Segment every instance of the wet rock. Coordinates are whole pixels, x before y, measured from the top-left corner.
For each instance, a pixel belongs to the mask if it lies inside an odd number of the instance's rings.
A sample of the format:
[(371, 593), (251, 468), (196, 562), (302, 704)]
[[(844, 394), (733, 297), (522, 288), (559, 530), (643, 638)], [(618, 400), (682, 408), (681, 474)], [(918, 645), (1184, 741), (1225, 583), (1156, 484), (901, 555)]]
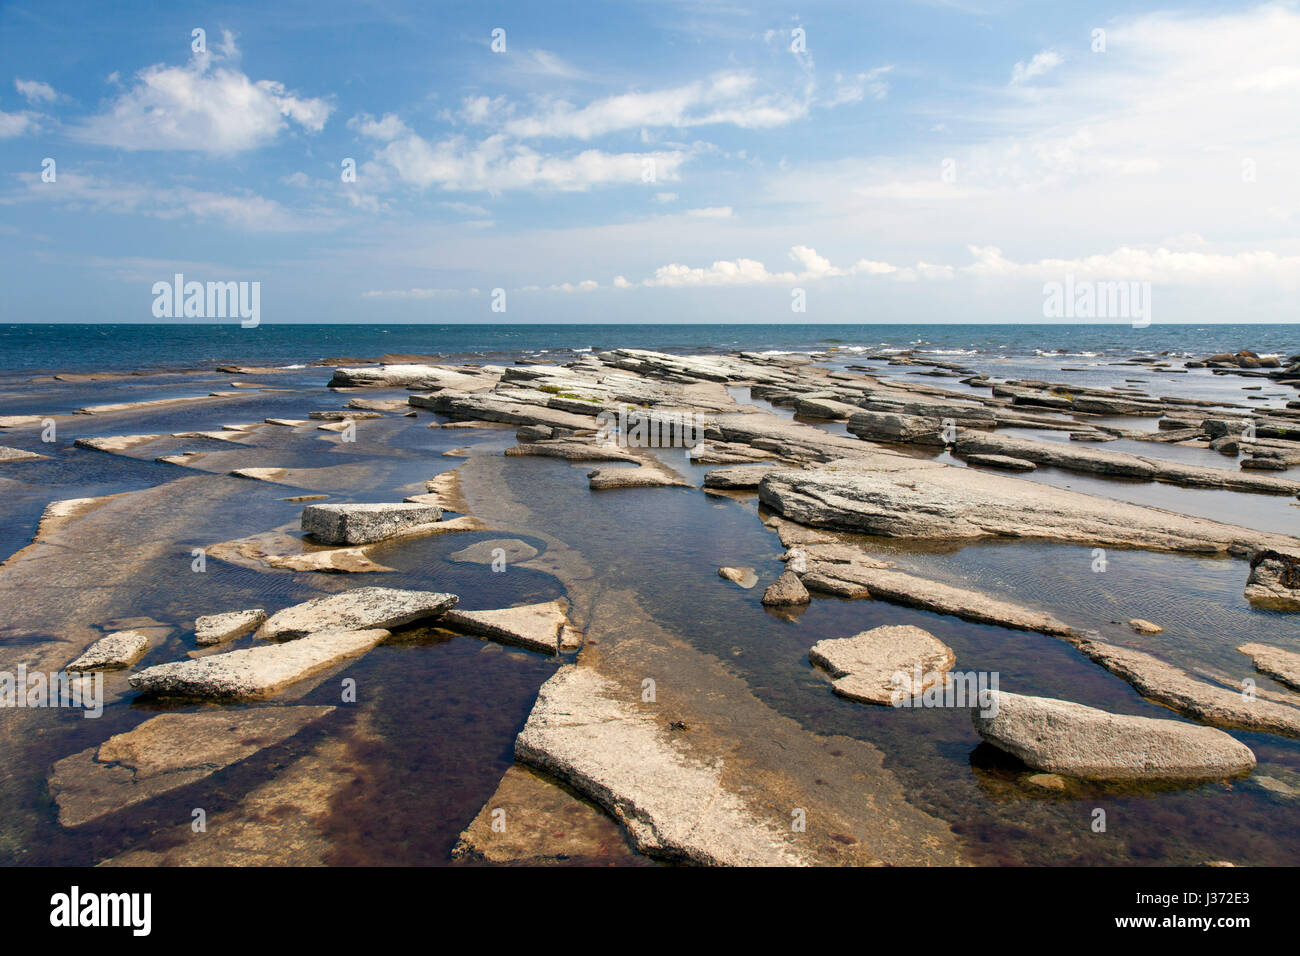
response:
[(1026, 784), (1041, 789), (1062, 792), (1068, 790), (1068, 783), (1066, 779), (1058, 774), (1048, 773), (1035, 773), (1026, 776), (1022, 782)]
[(1136, 633), (1144, 635), (1150, 635), (1162, 633), (1164, 628), (1149, 621), (1142, 619), (1132, 619), (1128, 621), (1129, 627)]
[[(955, 663), (953, 650), (925, 630), (912, 626), (882, 626), (858, 634), (851, 638), (819, 641), (809, 650), (809, 661), (828, 672), (833, 679), (832, 688), (836, 694), (862, 703), (889, 704), (918, 696), (928, 687), (942, 680)], [(917, 667), (921, 675), (919, 684), (914, 678)]]
[(258, 608), (197, 617), (195, 622), (196, 642), (199, 646), (212, 646), (252, 632), (266, 620), (267, 616), (263, 609)]
[(999, 536), (1060, 541), (1098, 547), (1117, 545), (1197, 553), (1242, 553), (1275, 546), (1286, 547), (1287, 536), (1248, 529), (1057, 488), (991, 472), (899, 458), (880, 469), (876, 458), (846, 460), (802, 471), (774, 471), (761, 479), (759, 500), (785, 518), (816, 527), (892, 537), (957, 540)]
[(1067, 701), (999, 692), (994, 716), (983, 716), (978, 708), (971, 711), (975, 728), (984, 740), (1014, 755), (1033, 769), (1087, 779), (1110, 780), (1218, 780), (1245, 774), (1254, 768), (1256, 761), (1252, 750), (1222, 731), (1173, 720), (1118, 715)]
[(301, 519), (302, 530), (323, 543), (335, 545), (354, 545), (371, 543), (419, 531), (423, 527), (440, 521), (442, 513), (438, 506), (407, 503), (366, 504), (314, 504), (304, 508)]
[(484, 564), (491, 564), (497, 561), (504, 561), (508, 564), (514, 564), (529, 560), (537, 556), (540, 552), (531, 545), (518, 538), (484, 540), (473, 544), (448, 556), (450, 561)]
[(940, 419), (887, 412), (860, 411), (849, 418), (847, 427), (850, 432), (862, 439), (879, 442), (908, 443), (937, 446), (945, 446), (944, 427)]
[(608, 468), (596, 469), (588, 474), (590, 490), (598, 490), (625, 488), (678, 487), (695, 487), (680, 476), (656, 465), (645, 464), (635, 468)]
[(567, 601), (561, 599), (549, 602), (492, 610), (470, 611), (452, 610), (445, 612), (439, 620), (439, 625), (462, 633), (485, 638), (501, 643), (549, 654), (555, 654), (575, 648), (562, 645), (561, 637), (572, 638), (573, 632), (567, 628)]
[(111, 633), (95, 642), (65, 668), (68, 672), (121, 669), (129, 667), (141, 658), (148, 651), (150, 642), (148, 636), (138, 631), (128, 630)]
[(1124, 477), (1153, 479), (1157, 466), (1136, 456), (1069, 445), (1059, 442), (1050, 442), (1010, 436), (961, 432), (955, 444), (955, 452), (966, 459), (973, 454), (999, 455), (1031, 461), (1038, 465), (1064, 468), (1070, 470)]
[(745, 589), (752, 589), (758, 582), (758, 577), (753, 568), (720, 567), (717, 574), (724, 579), (736, 584)]
[(48, 456), (21, 449), (4, 446), (0, 446), (0, 462), (6, 463), (42, 459)]
[(963, 457), (967, 464), (1016, 471), (1033, 471), (1037, 467), (1035, 463), (1026, 459), (1016, 458), (1004, 455), (984, 454), (971, 454)]
[(329, 669), (346, 660), (363, 655), (390, 635), (389, 630), (376, 628), (364, 630), (334, 630), (317, 632), (296, 640), (157, 665), (132, 675), (129, 681), (132, 688), (146, 695), (215, 700), (234, 700), (266, 698), (291, 685)]
[(775, 463), (769, 464), (755, 464), (716, 468), (709, 471), (704, 478), (703, 484), (705, 488), (741, 490), (757, 488), (764, 477), (775, 471), (788, 467)]
[(264, 639), (276, 641), (290, 640), (323, 631), (356, 630), (399, 627), (420, 620), (436, 618), (456, 605), (458, 598), (454, 594), (375, 587), (364, 587), (308, 601), (277, 612), (263, 624), (257, 636)]
[(798, 576), (792, 571), (786, 570), (765, 590), (762, 600), (762, 605), (776, 607), (803, 605), (809, 603), (810, 595)]
[(1295, 611), (1300, 609), (1300, 549), (1263, 549), (1252, 556), (1245, 596), (1252, 604), (1270, 609)]
[(574, 861), (618, 860), (632, 855), (617, 824), (594, 805), (575, 796), (553, 781), (529, 768), (514, 765), (507, 770), (495, 792), (460, 837), (452, 852), (453, 859), (502, 864), (549, 864)]
[(307, 414), (310, 420), (341, 422), (374, 419), (382, 417), (378, 412), (348, 409), (342, 410), (312, 411)]
[(1296, 690), (1300, 690), (1300, 654), (1260, 643), (1248, 643), (1237, 647), (1240, 652), (1251, 657), (1256, 670)]
[(1062, 636), (1075, 634), (1076, 630), (1049, 614), (990, 597), (981, 593), (891, 569), (880, 562), (855, 561), (849, 564), (837, 565), (818, 562), (810, 565), (802, 580), (808, 588), (849, 598), (871, 598), (954, 616), (975, 622)]
[(50, 792), (59, 808), (59, 823), (66, 827), (77, 827), (204, 778), (267, 747), (283, 742), (335, 709), (328, 706), (292, 706), (211, 712), (162, 714), (146, 720), (132, 730), (113, 736), (101, 744), (54, 763), (49, 780)]
[(1182, 714), (1216, 726), (1271, 732), (1291, 736), (1300, 736), (1300, 707), (1284, 704), (1261, 696), (1249, 697), (1240, 688), (1232, 689), (1196, 679), (1181, 669), (1142, 652), (1094, 640), (1078, 643), (1079, 650), (1094, 661), (1131, 684), (1145, 696)]
[(780, 815), (761, 816), (722, 785), (720, 767), (695, 760), (675, 745), (658, 714), (640, 712), (614, 684), (588, 667), (564, 666), (542, 686), (535, 706), (515, 744), (516, 758), (565, 782), (594, 801), (621, 823), (639, 852), (706, 865), (793, 865), (805, 862)]
[(564, 440), (537, 440), (506, 449), (505, 456), (538, 456), (559, 458), (570, 461), (608, 461), (635, 462), (640, 461), (637, 457), (612, 445)]

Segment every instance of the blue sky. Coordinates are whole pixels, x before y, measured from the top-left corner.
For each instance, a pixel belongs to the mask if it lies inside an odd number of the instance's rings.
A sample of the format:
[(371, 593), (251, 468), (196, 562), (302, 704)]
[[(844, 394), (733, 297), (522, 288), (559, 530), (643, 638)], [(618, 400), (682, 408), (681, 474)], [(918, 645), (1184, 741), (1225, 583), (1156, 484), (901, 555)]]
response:
[[(147, 4), (26, 3), (0, 7), (0, 321), (153, 321), (151, 285), (181, 271), (189, 281), (260, 281), (263, 322), (669, 322), (1043, 322), (1044, 284), (1061, 280), (1150, 282), (1153, 322), (1297, 321), (1300, 280), (1300, 9), (1294, 4), (1033, 4), (985, 0), (795, 6), (764, 2)], [(505, 290), (505, 313), (490, 310), (495, 289)], [(791, 313), (796, 289), (807, 311)]]

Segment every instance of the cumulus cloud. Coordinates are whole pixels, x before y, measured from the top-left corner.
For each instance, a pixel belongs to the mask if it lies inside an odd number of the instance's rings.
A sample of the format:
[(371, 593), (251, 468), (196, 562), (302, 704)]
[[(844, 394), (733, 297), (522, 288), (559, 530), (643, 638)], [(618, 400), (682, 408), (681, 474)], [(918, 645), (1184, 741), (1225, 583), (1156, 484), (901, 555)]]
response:
[(1047, 49), (1038, 53), (1027, 62), (1021, 61), (1014, 65), (1010, 81), (1012, 85), (1019, 85), (1036, 77), (1041, 76), (1063, 63), (1065, 59), (1055, 50)]
[(153, 65), (136, 74), (135, 83), (106, 105), (104, 111), (73, 128), (73, 135), (82, 141), (129, 150), (188, 150), (225, 154), (254, 149), (270, 142), (291, 123), (311, 133), (320, 132), (333, 108), (326, 99), (301, 97), (273, 79), (255, 81), (227, 63), (238, 56), (233, 35), (226, 31), (215, 52), (196, 53), (186, 66)]
[(21, 95), (31, 104), (36, 105), (55, 102), (59, 97), (58, 93), (47, 83), (33, 80), (27, 80), (15, 78), (15, 87), (17, 92)]
[(384, 145), (367, 165), (367, 171), (385, 179), (393, 175), (401, 182), (421, 188), (436, 187), (447, 190), (497, 192), (527, 188), (579, 191), (611, 184), (646, 183), (678, 180), (680, 167), (688, 156), (683, 152), (612, 153), (592, 148), (572, 155), (546, 155), (498, 134), (477, 142), (456, 135), (433, 143), (411, 132)]

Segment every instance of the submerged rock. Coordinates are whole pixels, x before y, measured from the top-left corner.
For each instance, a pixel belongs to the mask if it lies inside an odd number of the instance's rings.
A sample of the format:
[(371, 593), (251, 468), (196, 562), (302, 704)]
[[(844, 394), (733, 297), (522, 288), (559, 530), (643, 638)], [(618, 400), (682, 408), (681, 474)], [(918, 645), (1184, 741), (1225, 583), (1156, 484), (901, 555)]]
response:
[(804, 584), (812, 589), (848, 598), (867, 598), (882, 600), (950, 615), (979, 623), (1062, 636), (1074, 634), (1076, 630), (1049, 614), (988, 596), (978, 592), (923, 578), (884, 566), (880, 562), (854, 561), (844, 564), (812, 563), (803, 577)]
[(787, 818), (779, 811), (762, 816), (722, 785), (722, 768), (695, 760), (676, 746), (660, 717), (638, 710), (616, 684), (587, 667), (572, 665), (560, 669), (542, 686), (536, 703), (514, 746), (516, 758), (565, 782), (594, 801), (621, 823), (639, 852), (700, 864), (783, 866), (806, 862), (795, 846)]
[(1251, 603), (1275, 610), (1300, 610), (1300, 550), (1290, 549), (1264, 549), (1252, 556), (1245, 596)]
[(302, 529), (323, 543), (337, 545), (354, 545), (371, 543), (415, 532), (427, 525), (438, 523), (442, 515), (441, 508), (435, 505), (404, 503), (380, 503), (376, 504), (318, 504), (306, 506), (301, 515)]
[(524, 541), (514, 538), (492, 539), (477, 542), (448, 556), (450, 561), (484, 564), (492, 564), (498, 561), (514, 564), (529, 560), (540, 553), (536, 548)]
[(786, 570), (765, 590), (762, 600), (762, 604), (768, 606), (790, 606), (803, 605), (810, 602), (810, 595), (796, 574), (792, 571)]
[(148, 652), (150, 642), (148, 636), (138, 631), (128, 630), (111, 633), (97, 641), (89, 647), (77, 658), (66, 666), (67, 671), (87, 671), (121, 669), (131, 666)]
[(265, 621), (267, 616), (263, 609), (259, 608), (197, 617), (195, 622), (196, 642), (199, 646), (212, 646), (243, 635), (252, 631)]
[(753, 568), (719, 567), (718, 572), (719, 576), (745, 589), (752, 589), (758, 582), (758, 577)]
[(1248, 643), (1237, 647), (1240, 652), (1251, 657), (1256, 670), (1296, 690), (1300, 690), (1300, 654), (1259, 643)]
[(262, 626), (256, 636), (275, 641), (290, 640), (323, 631), (352, 630), (396, 627), (439, 616), (456, 605), (458, 598), (454, 594), (375, 587), (363, 587), (298, 604), (275, 613)]
[(1242, 689), (1232, 689), (1196, 679), (1182, 670), (1146, 653), (1094, 640), (1080, 642), (1078, 648), (1086, 656), (1131, 684), (1146, 697), (1187, 716), (1218, 726), (1270, 732), (1300, 737), (1300, 707), (1243, 693)]
[(1152, 779), (1215, 780), (1246, 774), (1255, 767), (1255, 756), (1249, 748), (1222, 731), (1173, 720), (1118, 715), (1068, 701), (999, 692), (993, 716), (983, 716), (978, 708), (971, 711), (975, 728), (984, 740), (1014, 755), (1033, 769), (1087, 779), (1112, 780)]
[[(928, 687), (942, 680), (956, 662), (953, 650), (922, 628), (910, 626), (879, 626), (850, 638), (818, 641), (809, 651), (810, 662), (828, 672), (833, 679), (832, 688), (836, 694), (863, 703), (888, 704), (918, 696)], [(919, 685), (915, 678), (916, 668), (922, 676)]]
[(438, 624), (456, 631), (549, 654), (577, 649), (572, 642), (576, 636), (567, 625), (567, 601), (561, 599), (548, 602), (500, 609), (473, 611), (449, 610), (442, 615)]
[(59, 823), (66, 827), (76, 827), (202, 779), (265, 748), (285, 741), (335, 709), (329, 706), (295, 706), (192, 713), (168, 713), (152, 717), (131, 730), (54, 764), (49, 780), (49, 790), (59, 808)]
[(391, 635), (386, 629), (320, 631), (297, 640), (158, 665), (132, 675), (129, 682), (133, 689), (148, 695), (221, 700), (260, 699), (366, 652)]

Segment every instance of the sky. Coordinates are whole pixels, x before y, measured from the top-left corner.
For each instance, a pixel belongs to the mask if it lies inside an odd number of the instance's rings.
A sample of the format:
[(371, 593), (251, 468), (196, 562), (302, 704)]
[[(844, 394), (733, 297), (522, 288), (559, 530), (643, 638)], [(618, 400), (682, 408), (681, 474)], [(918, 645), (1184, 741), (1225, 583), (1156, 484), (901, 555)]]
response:
[(1023, 3), (1010, 0), (917, 0), (899, 3), (629, 0), (613, 3), (55, 3), (20, 0), (0, 7), (0, 322), (155, 322), (155, 282), (258, 282), (262, 322), (1044, 322), (1048, 285), (1118, 282), (1146, 292), (1150, 322), (1300, 322), (1300, 7), (1295, 3)]

